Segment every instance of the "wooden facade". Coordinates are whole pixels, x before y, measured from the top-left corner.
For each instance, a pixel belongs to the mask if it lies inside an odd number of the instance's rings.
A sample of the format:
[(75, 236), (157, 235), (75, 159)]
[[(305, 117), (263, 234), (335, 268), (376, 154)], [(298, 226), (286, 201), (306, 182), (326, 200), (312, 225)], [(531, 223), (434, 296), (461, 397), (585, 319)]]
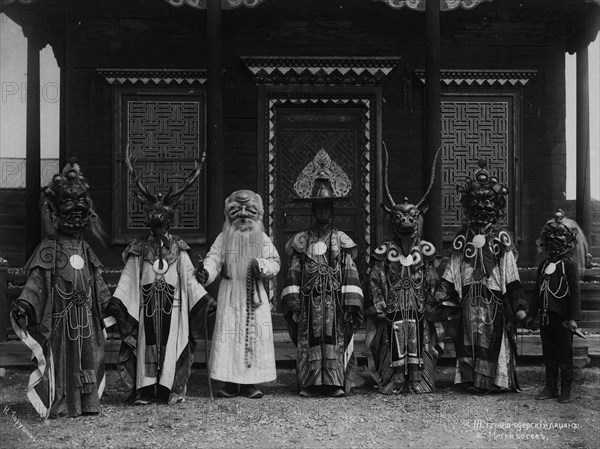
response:
[[(383, 1), (357, 0), (266, 0), (254, 8), (211, 10), (173, 6), (165, 1), (52, 1), (36, 2), (3, 2), (3, 11), (32, 37), (53, 47), (61, 70), (61, 163), (75, 154), (89, 179), (96, 208), (112, 238), (107, 248), (95, 247), (106, 267), (121, 268), (121, 253), (130, 238), (145, 233), (123, 162), (128, 144), (147, 184), (163, 189), (182, 180), (195, 159), (208, 147), (208, 166), (197, 188), (188, 192), (173, 232), (185, 238), (199, 255), (220, 229), (223, 198), (238, 188), (258, 190), (266, 202), (265, 226), (281, 249), (288, 235), (308, 224), (308, 210), (290, 202), (293, 177), (323, 147), (353, 178), (354, 197), (336, 213), (338, 226), (348, 230), (360, 245), (362, 266), (374, 244), (388, 234), (381, 210), (381, 153), (384, 140), (390, 152), (390, 190), (395, 199), (420, 199), (431, 169), (424, 153), (427, 144), (425, 12), (391, 8)], [(440, 92), (442, 156), (437, 208), (432, 208), (446, 244), (462, 221), (455, 186), (476, 171), (476, 159), (486, 157), (492, 172), (511, 188), (506, 225), (516, 234), (522, 267), (534, 266), (536, 259), (535, 241), (544, 222), (558, 208), (565, 208), (566, 147), (565, 142), (565, 51), (588, 44), (598, 30), (599, 2), (576, 2), (569, 0), (494, 0), (472, 8), (440, 12)], [(25, 263), (24, 236), (25, 208), (12, 208), (2, 214), (15, 238), (3, 246), (12, 266)], [(9, 192), (2, 199), (13, 205), (25, 200), (20, 192)]]

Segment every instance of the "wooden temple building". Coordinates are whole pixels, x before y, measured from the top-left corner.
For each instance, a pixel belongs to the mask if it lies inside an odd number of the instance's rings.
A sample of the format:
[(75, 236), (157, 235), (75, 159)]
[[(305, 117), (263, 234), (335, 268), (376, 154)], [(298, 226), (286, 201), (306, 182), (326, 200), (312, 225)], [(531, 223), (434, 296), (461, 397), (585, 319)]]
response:
[[(0, 11), (21, 26), (28, 41), (28, 92), (39, 91), (39, 51), (51, 44), (60, 68), (60, 165), (75, 155), (91, 184), (95, 206), (111, 237), (107, 247), (94, 246), (109, 273), (122, 267), (121, 253), (129, 240), (147, 232), (124, 161), (128, 144), (146, 185), (160, 191), (182, 183), (197, 158), (206, 150), (207, 162), (200, 184), (188, 191), (172, 232), (184, 238), (193, 247), (194, 257), (203, 253), (223, 227), (223, 199), (235, 189), (248, 188), (261, 193), (265, 204), (265, 227), (282, 254), (287, 236), (307, 226), (311, 209), (292, 201), (294, 179), (319, 149), (324, 148), (354, 181), (350, 198), (336, 209), (336, 226), (347, 231), (359, 244), (362, 270), (375, 244), (389, 234), (382, 211), (382, 143), (390, 150), (389, 181), (392, 197), (417, 201), (426, 189), (436, 148), (442, 147), (423, 237), (435, 243), (442, 255), (462, 221), (456, 187), (477, 170), (477, 159), (485, 158), (492, 173), (510, 188), (506, 224), (518, 242), (520, 267), (534, 267), (537, 259), (536, 240), (544, 223), (559, 208), (565, 209), (566, 159), (565, 114), (565, 52), (577, 53), (578, 119), (578, 149), (576, 218), (591, 239), (590, 176), (588, 130), (587, 47), (600, 29), (600, 0), (0, 0)], [(40, 154), (39, 96), (27, 102), (27, 188), (3, 199), (1, 231), (3, 256), (11, 267), (22, 266), (41, 238), (38, 206)], [(590, 323), (600, 321), (600, 291), (596, 289), (587, 305)]]

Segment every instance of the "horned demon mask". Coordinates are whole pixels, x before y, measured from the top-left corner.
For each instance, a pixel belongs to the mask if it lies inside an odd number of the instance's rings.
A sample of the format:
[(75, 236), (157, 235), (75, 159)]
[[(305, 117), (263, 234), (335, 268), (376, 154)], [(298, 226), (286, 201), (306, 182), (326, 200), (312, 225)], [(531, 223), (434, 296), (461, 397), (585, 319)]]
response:
[(140, 174), (137, 174), (131, 160), (128, 147), (126, 158), (126, 164), (129, 171), (132, 175), (139, 191), (136, 194), (138, 199), (143, 205), (147, 224), (154, 235), (163, 235), (170, 229), (174, 215), (174, 212), (184, 193), (188, 189), (192, 186), (199, 176), (206, 157), (206, 152), (203, 153), (201, 161), (196, 160), (195, 168), (190, 174), (181, 187), (174, 192), (171, 185), (164, 197), (162, 193), (153, 194), (140, 182)]
[(431, 178), (427, 190), (421, 199), (415, 204), (409, 202), (408, 198), (404, 197), (403, 202), (397, 205), (390, 193), (388, 182), (388, 152), (385, 143), (383, 143), (384, 151), (384, 187), (386, 195), (391, 207), (382, 204), (383, 208), (388, 215), (394, 236), (398, 239), (409, 238), (412, 240), (419, 238), (422, 226), (423, 216), (428, 211), (428, 206), (425, 202), (431, 190), (435, 177), (435, 166), (441, 147), (437, 151), (434, 157), (431, 173)]

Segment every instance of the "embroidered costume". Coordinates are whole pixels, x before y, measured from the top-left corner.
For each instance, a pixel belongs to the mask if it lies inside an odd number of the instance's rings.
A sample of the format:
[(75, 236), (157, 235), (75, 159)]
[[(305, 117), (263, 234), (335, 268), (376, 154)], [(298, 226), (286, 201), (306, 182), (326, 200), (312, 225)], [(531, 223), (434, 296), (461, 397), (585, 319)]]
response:
[(105, 385), (104, 351), (105, 331), (102, 319), (108, 304), (110, 293), (101, 275), (101, 264), (91, 248), (81, 236), (81, 232), (92, 222), (93, 231), (99, 230), (89, 194), (89, 186), (78, 165), (73, 161), (66, 165), (61, 174), (55, 175), (50, 184), (44, 191), (44, 204), (50, 214), (55, 233), (42, 241), (29, 260), (26, 267), (28, 278), (24, 288), (13, 307), (11, 319), (15, 331), (19, 337), (32, 351), (34, 367), (30, 376), (27, 396), (41, 417), (67, 415), (72, 417), (84, 414), (100, 413), (100, 401)]
[(532, 296), (528, 314), (528, 324), (531, 325), (541, 311), (540, 332), (546, 376), (545, 388), (537, 395), (535, 399), (546, 399), (558, 397), (557, 385), (559, 369), (561, 376), (561, 389), (559, 402), (571, 402), (571, 387), (573, 379), (573, 333), (577, 328), (576, 320), (580, 318), (581, 303), (579, 281), (578, 265), (573, 259), (573, 253), (579, 238), (579, 228), (575, 222), (564, 217), (562, 211), (558, 211), (553, 218), (545, 224), (540, 241), (540, 247), (548, 253), (548, 258), (542, 262), (537, 271), (537, 281)]
[[(396, 204), (390, 194), (387, 184), (387, 149), (385, 156), (384, 182), (388, 200), (392, 207), (383, 206), (389, 217), (394, 235), (393, 239), (382, 243), (376, 248), (371, 257), (369, 278), (370, 298), (367, 310), (367, 331), (366, 342), (368, 349), (369, 368), (381, 392), (385, 394), (398, 394), (404, 389), (413, 393), (428, 393), (435, 389), (434, 375), (438, 356), (442, 352), (444, 335), (442, 325), (433, 321), (434, 313), (438, 308), (445, 319), (443, 306), (435, 304), (434, 294), (438, 279), (434, 264), (436, 253), (435, 246), (421, 238), (422, 220), (427, 208), (424, 204), (429, 190), (415, 206), (405, 198), (403, 203)], [(431, 183), (436, 173), (432, 172)]]
[(140, 404), (146, 404), (157, 398), (168, 399), (169, 403), (180, 402), (184, 399), (193, 361), (193, 353), (196, 345), (190, 329), (190, 322), (197, 313), (208, 306), (210, 299), (205, 289), (194, 277), (195, 269), (187, 252), (191, 249), (182, 239), (166, 233), (161, 240), (150, 234), (146, 239), (133, 241), (123, 253), (125, 266), (114, 294), (114, 301), (124, 313), (119, 321), (123, 339), (119, 356), (118, 369), (127, 388)]
[(128, 154), (126, 162), (129, 170), (134, 176), (139, 191), (138, 196), (144, 207), (147, 223), (151, 231), (148, 237), (131, 242), (123, 254), (125, 266), (111, 302), (116, 308), (122, 340), (117, 367), (130, 395), (137, 405), (145, 405), (157, 399), (173, 404), (184, 400), (192, 366), (195, 343), (190, 327), (190, 321), (200, 310), (210, 308), (212, 299), (194, 276), (195, 270), (188, 253), (190, 248), (183, 240), (169, 233), (174, 211), (183, 194), (195, 181), (200, 173), (202, 163), (197, 164), (196, 168), (181, 188), (174, 192), (170, 189), (164, 198), (161, 193), (153, 195), (140, 182)]
[(455, 383), (465, 383), (468, 391), (475, 394), (487, 391), (514, 390), (518, 389), (516, 374), (516, 319), (524, 319), (526, 305), (516, 264), (517, 252), (508, 233), (496, 224), (502, 215), (506, 203), (504, 197), (509, 191), (487, 172), (484, 162), (480, 161), (480, 167), (474, 180), (468, 179), (466, 187), (461, 189), (461, 200), (466, 216), (466, 224), (453, 240), (450, 260), (444, 272), (442, 290), (438, 293), (443, 300), (458, 305), (461, 311), (455, 347), (457, 358)]
[(352, 370), (356, 365), (354, 354), (354, 331), (361, 324), (363, 317), (363, 294), (354, 260), (357, 254), (357, 247), (350, 237), (343, 232), (332, 227), (333, 215), (333, 202), (341, 199), (350, 189), (351, 183), (339, 165), (332, 161), (327, 153), (322, 148), (300, 174), (294, 186), (298, 196), (297, 200), (311, 203), (314, 222), (309, 229), (296, 234), (286, 244), (289, 266), (285, 288), (282, 293), (284, 308), (284, 317), (288, 323), (291, 338), (297, 346), (297, 378), (300, 395), (309, 397), (320, 391), (331, 396), (342, 396), (350, 392), (352, 385)]

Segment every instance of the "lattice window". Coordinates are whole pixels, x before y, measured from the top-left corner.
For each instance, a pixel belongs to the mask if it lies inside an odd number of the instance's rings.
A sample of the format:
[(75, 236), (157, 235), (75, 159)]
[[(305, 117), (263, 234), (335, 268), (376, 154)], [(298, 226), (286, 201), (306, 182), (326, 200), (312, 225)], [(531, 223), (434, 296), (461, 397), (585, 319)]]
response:
[[(181, 186), (193, 169), (196, 161), (200, 158), (204, 149), (204, 104), (204, 96), (186, 96), (169, 94), (161, 95), (150, 95), (138, 93), (124, 93), (120, 99), (120, 110), (121, 140), (118, 144), (121, 156), (117, 162), (117, 170), (121, 177), (123, 188), (116, 193), (117, 201), (122, 204), (120, 212), (122, 216), (118, 221), (117, 238), (124, 238), (128, 235), (140, 235), (140, 231), (147, 229), (143, 209), (135, 194), (137, 189), (132, 176), (128, 175), (122, 163), (128, 145), (137, 172), (143, 185), (155, 194), (160, 193), (166, 194), (171, 186), (175, 190)], [(173, 232), (178, 235), (187, 236), (185, 240), (198, 241), (204, 232), (204, 175), (194, 185), (185, 192), (175, 214), (172, 226)]]
[(512, 97), (506, 99), (492, 98), (488, 99), (480, 98), (471, 100), (457, 99), (442, 102), (442, 178), (443, 226), (446, 232), (453, 231), (462, 224), (462, 212), (460, 204), (460, 197), (456, 189), (457, 185), (463, 185), (467, 177), (472, 177), (477, 169), (477, 161), (482, 158), (487, 160), (487, 167), (491, 174), (499, 179), (501, 183), (510, 187), (513, 152), (513, 136)]

